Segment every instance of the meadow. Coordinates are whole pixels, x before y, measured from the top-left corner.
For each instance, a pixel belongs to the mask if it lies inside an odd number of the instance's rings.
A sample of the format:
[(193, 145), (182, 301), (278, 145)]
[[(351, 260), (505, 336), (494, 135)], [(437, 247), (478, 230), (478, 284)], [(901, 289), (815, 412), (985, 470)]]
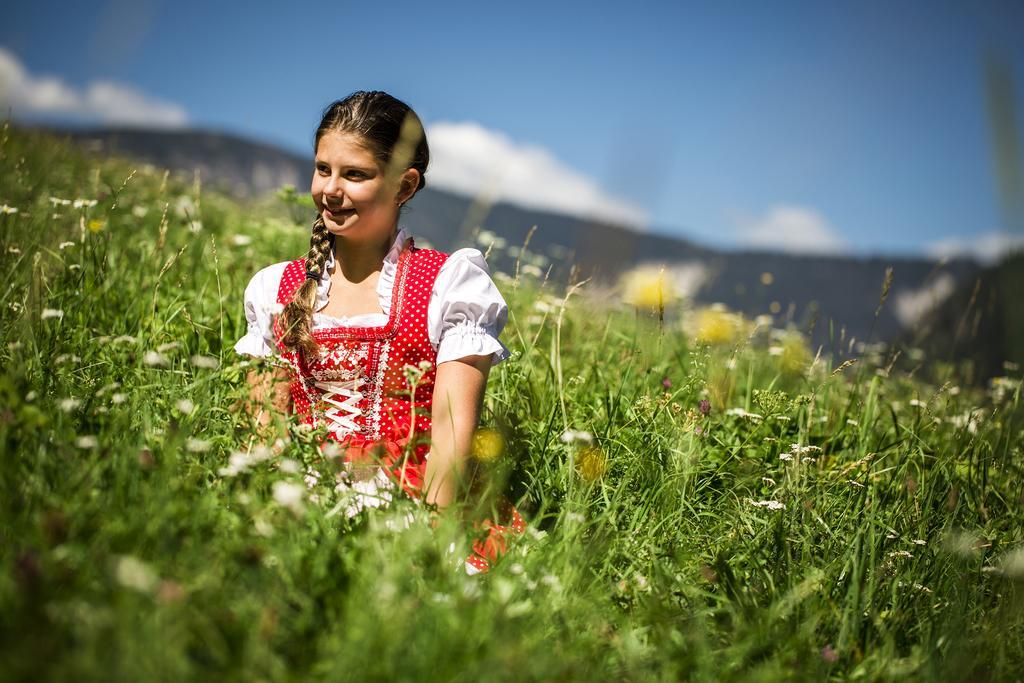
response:
[[(434, 529), (424, 509), (407, 500), (348, 516), (346, 492), (334, 486), (333, 465), (314, 444), (322, 436), (283, 422), (269, 438), (257, 438), (245, 401), (247, 373), (260, 363), (234, 354), (232, 345), (244, 332), (242, 289), (258, 267), (303, 254), (309, 235), (294, 204), (272, 197), (242, 204), (144, 165), (97, 159), (52, 138), (5, 128), (0, 135), (0, 364), (0, 440), (0, 678), (7, 680), (903, 680), (1020, 680), (1024, 675), (1024, 505), (1020, 368), (979, 387), (960, 384), (957, 367), (867, 339), (843, 362), (815, 353), (800, 330), (777, 317), (753, 319), (652, 293), (649, 273), (622, 292), (586, 282), (567, 287), (545, 279), (546, 257), (519, 247), (516, 272), (494, 274), (512, 310), (502, 339), (514, 354), (491, 373), (475, 463), (483, 501), (499, 489), (518, 503), (529, 529), (489, 573), (470, 577), (461, 569), (480, 510), (445, 515)], [(883, 284), (865, 296), (865, 311), (886, 305)]]

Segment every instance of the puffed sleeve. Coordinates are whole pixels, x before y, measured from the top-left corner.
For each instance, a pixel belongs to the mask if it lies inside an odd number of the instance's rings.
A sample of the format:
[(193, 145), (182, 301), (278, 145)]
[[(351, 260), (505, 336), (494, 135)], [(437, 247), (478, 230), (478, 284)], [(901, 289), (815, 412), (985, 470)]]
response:
[(507, 305), (491, 278), (482, 253), (478, 249), (467, 248), (453, 252), (442, 266), (435, 281), (428, 308), (428, 337), (437, 351), (437, 364), (473, 355), (491, 355), (494, 366), (509, 356), (509, 351), (498, 338), (507, 321)]
[(244, 309), (247, 325), (247, 333), (235, 343), (234, 350), (240, 354), (261, 357), (273, 355), (275, 342), (273, 330), (272, 315), (278, 312), (281, 307), (277, 303), (277, 293), (284, 270), (288, 263), (287, 261), (263, 268), (252, 277), (244, 292)]

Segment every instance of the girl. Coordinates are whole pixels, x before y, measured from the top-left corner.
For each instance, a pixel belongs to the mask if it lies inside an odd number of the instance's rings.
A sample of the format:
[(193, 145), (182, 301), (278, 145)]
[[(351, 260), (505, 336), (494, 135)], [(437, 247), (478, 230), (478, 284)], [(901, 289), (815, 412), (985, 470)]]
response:
[[(423, 187), (430, 154), (421, 122), (408, 105), (382, 92), (357, 92), (328, 106), (315, 133), (315, 164), (310, 191), (317, 210), (306, 258), (262, 268), (250, 281), (244, 294), (248, 333), (234, 345), (237, 352), (261, 357), (277, 353), (285, 362), (271, 373), (249, 373), (253, 402), (260, 406), (267, 397), (277, 413), (292, 413), (312, 427), (326, 426), (330, 440), (342, 446), (345, 481), (361, 494), (349, 514), (390, 499), (393, 484), (430, 505), (443, 509), (453, 503), (470, 452), (489, 369), (509, 356), (498, 337), (507, 319), (507, 308), (478, 249), (461, 249), (450, 255), (418, 247), (398, 223), (401, 208)], [(488, 538), (477, 542), (467, 564), (468, 572), (485, 571), (503, 545), (503, 534), (524, 528), (518, 513), (510, 507), (497, 525), (485, 520)], [(259, 413), (257, 424), (266, 426), (274, 415)]]

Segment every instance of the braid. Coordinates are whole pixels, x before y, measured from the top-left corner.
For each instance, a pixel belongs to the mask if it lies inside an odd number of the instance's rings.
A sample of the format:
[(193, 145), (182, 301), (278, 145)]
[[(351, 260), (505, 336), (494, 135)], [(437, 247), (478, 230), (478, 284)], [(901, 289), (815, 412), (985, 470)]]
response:
[(318, 352), (318, 345), (311, 333), (312, 319), (318, 283), (323, 274), (327, 259), (333, 247), (333, 237), (326, 228), (323, 218), (318, 215), (312, 226), (309, 250), (306, 259), (306, 280), (296, 291), (291, 301), (285, 305), (281, 313), (285, 331), (282, 342), (289, 349), (298, 350), (308, 356)]

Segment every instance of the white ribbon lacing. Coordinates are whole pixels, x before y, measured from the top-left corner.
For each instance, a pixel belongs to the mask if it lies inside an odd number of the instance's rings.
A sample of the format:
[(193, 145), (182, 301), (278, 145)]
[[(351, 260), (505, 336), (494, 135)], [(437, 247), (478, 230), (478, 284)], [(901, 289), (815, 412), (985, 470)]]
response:
[(315, 386), (323, 392), (322, 400), (333, 407), (326, 410), (324, 414), (333, 422), (328, 429), (338, 437), (344, 436), (357, 432), (360, 428), (354, 420), (363, 414), (361, 409), (356, 406), (363, 397), (360, 389), (363, 382), (361, 378), (355, 378), (350, 380), (316, 382)]

